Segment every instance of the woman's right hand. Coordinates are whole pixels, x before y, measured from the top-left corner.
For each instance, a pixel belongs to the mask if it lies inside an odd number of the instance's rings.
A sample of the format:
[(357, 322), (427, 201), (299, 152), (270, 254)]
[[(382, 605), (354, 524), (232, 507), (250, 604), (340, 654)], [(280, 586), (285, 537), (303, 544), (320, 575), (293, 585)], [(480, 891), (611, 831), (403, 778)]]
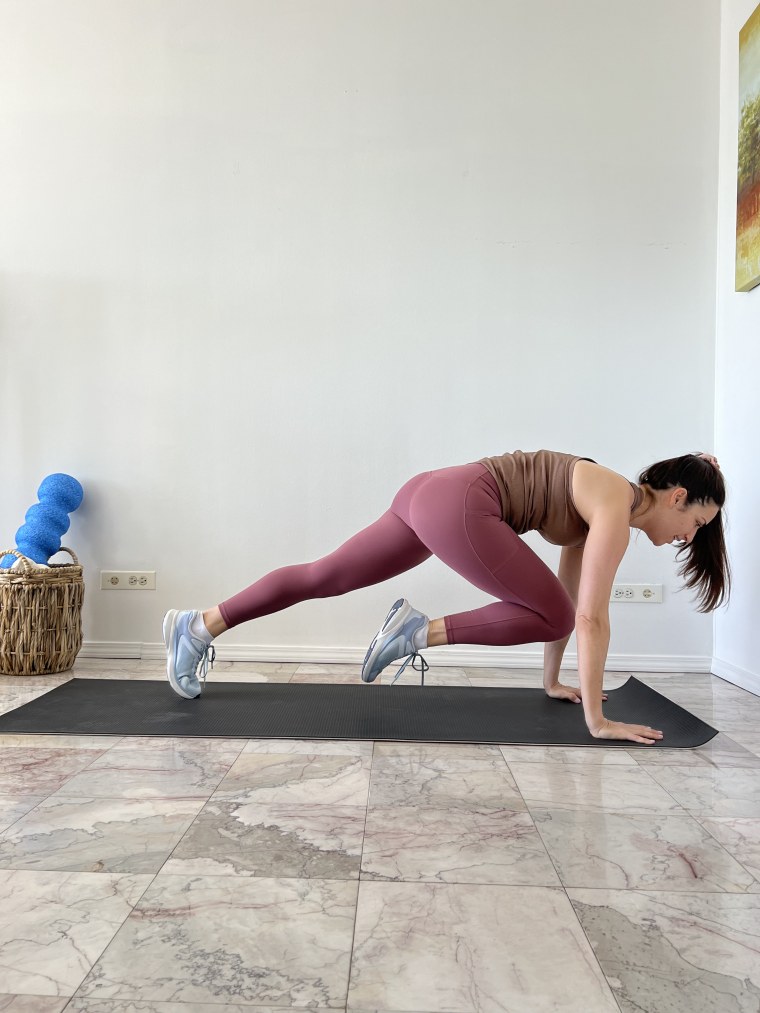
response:
[(648, 726), (630, 724), (603, 719), (601, 724), (589, 729), (593, 737), (601, 739), (626, 740), (648, 744), (652, 744), (663, 738), (663, 733)]

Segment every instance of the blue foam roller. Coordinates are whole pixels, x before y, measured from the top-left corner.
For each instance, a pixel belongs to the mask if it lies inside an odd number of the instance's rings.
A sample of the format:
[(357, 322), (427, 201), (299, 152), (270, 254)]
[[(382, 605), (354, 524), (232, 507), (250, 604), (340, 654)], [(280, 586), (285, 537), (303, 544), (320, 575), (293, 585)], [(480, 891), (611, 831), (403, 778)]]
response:
[[(54, 473), (44, 479), (38, 489), (39, 502), (31, 506), (26, 512), (25, 523), (16, 533), (17, 549), (34, 562), (44, 564), (61, 548), (61, 536), (68, 531), (70, 524), (69, 513), (77, 509), (82, 501), (84, 494), (81, 484), (73, 477), (62, 473)], [(0, 568), (8, 569), (15, 563), (15, 557), (6, 556), (0, 563)]]

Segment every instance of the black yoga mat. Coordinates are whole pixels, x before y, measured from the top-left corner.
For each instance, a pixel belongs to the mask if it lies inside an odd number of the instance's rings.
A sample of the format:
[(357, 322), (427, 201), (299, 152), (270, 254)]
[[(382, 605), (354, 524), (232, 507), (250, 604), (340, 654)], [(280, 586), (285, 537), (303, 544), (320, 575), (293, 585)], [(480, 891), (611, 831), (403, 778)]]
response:
[[(372, 740), (553, 745), (633, 746), (638, 744), (594, 739), (585, 726), (582, 705), (550, 699), (541, 689), (371, 685), (211, 682), (196, 700), (181, 700), (164, 681), (75, 679), (0, 717), (0, 732), (58, 734)], [(718, 731), (632, 676), (622, 687), (609, 691), (604, 708), (607, 718), (646, 725), (663, 730), (662, 747), (694, 747), (709, 741)]]

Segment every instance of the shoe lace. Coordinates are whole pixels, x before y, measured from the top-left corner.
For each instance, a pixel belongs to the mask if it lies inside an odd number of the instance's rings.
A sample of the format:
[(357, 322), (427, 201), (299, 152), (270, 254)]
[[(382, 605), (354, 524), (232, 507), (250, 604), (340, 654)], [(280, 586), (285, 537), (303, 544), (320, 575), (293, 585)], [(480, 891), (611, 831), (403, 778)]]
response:
[[(430, 667), (422, 655), (416, 652), (408, 656), (398, 671), (391, 684), (394, 686), (410, 662), (413, 670), (421, 673), (421, 685), (424, 686), (424, 681), (425, 673)], [(419, 658), (420, 664), (420, 668), (415, 667), (414, 660)]]
[(210, 645), (204, 648), (200, 662), (200, 666), (199, 675), (201, 684), (205, 687), (205, 683), (209, 665), (213, 669), (216, 655), (214, 645)]

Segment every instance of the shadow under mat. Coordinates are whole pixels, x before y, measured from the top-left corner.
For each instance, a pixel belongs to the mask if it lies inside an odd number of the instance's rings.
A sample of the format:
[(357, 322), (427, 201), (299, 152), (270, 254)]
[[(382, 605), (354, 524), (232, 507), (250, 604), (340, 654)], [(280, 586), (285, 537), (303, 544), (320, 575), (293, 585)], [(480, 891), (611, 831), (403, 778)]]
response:
[[(214, 682), (207, 685), (201, 697), (194, 700), (180, 699), (164, 681), (75, 679), (0, 717), (0, 733), (21, 733), (143, 736), (362, 740), (623, 747), (632, 748), (637, 742), (594, 739), (586, 729), (582, 705), (550, 699), (542, 689), (414, 686)], [(661, 729), (665, 738), (653, 747), (696, 747), (712, 739), (718, 731), (632, 676), (623, 686), (609, 692), (604, 708), (606, 718)]]

